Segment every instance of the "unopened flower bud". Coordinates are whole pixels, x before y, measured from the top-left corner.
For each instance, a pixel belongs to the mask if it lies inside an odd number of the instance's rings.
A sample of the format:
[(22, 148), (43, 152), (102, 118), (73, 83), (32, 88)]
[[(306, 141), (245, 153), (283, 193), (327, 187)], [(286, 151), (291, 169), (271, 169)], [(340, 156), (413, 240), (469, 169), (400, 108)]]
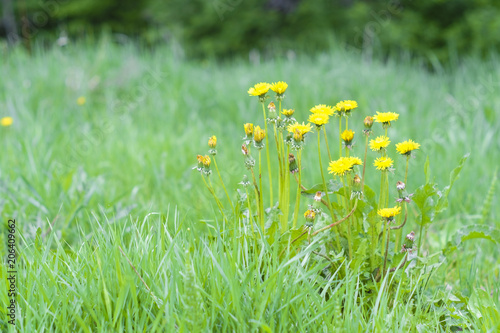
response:
[(204, 172), (207, 176), (211, 174), (210, 166), (211, 162), (210, 156), (206, 155), (203, 158), (203, 174)]
[(283, 112), (281, 113), (287, 117), (292, 117), (294, 113), (295, 110), (293, 109), (284, 109), (281, 111)]
[(197, 170), (201, 172), (203, 170), (203, 166), (204, 158), (202, 155), (197, 155), (197, 160), (198, 164), (197, 166)]
[(210, 148), (215, 148), (217, 143), (217, 139), (215, 135), (209, 138), (208, 144)]
[(243, 155), (247, 156), (249, 153), (249, 152), (247, 147), (244, 143), (241, 148), (242, 150)]
[(414, 231), (412, 231), (405, 237), (412, 242), (414, 242), (415, 236), (415, 235)]
[(360, 179), (359, 175), (356, 174), (353, 179), (353, 183), (356, 185), (360, 184), (361, 182), (361, 177)]
[(266, 134), (264, 130), (259, 127), (261, 126), (256, 126), (254, 130), (254, 144), (256, 148), (261, 149), (264, 147), (263, 140), (265, 138)]
[(290, 153), (289, 156), (289, 171), (293, 174), (299, 171), (298, 168), (296, 160), (294, 155)]
[(251, 185), (250, 181), (248, 179), (247, 175), (244, 175), (243, 178), (242, 182), (238, 183), (240, 184), (244, 187), (247, 187)]
[(405, 188), (405, 183), (401, 182), (402, 181), (398, 181), (396, 185), (397, 190), (399, 191), (403, 191)]
[(371, 116), (366, 116), (364, 120), (364, 124), (365, 128), (370, 129), (372, 127), (373, 123), (373, 117)]
[(321, 191), (317, 191), (314, 197), (314, 199), (316, 202), (320, 202), (322, 197), (322, 193)]
[(244, 128), (246, 136), (251, 138), (253, 134), (254, 130), (254, 127), (252, 123), (246, 123), (245, 125), (244, 123)]
[(268, 106), (269, 111), (274, 112), (276, 111), (276, 107), (274, 103), (275, 102), (270, 102)]

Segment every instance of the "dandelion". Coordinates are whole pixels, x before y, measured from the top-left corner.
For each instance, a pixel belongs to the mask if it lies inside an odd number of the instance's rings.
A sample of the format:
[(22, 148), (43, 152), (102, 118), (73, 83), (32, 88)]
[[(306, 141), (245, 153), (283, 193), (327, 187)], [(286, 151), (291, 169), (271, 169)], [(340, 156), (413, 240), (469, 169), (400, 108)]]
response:
[(208, 141), (208, 145), (210, 149), (209, 148), (209, 152), (211, 155), (215, 155), (217, 154), (217, 150), (215, 149), (217, 144), (217, 139), (215, 135), (214, 135), (210, 137)]
[(304, 216), (306, 220), (306, 226), (308, 227), (312, 227), (314, 223), (314, 221), (316, 217), (316, 213), (314, 210), (310, 209), (308, 209), (304, 214)]
[(342, 140), (345, 142), (346, 146), (348, 146), (350, 144), (354, 137), (355, 132), (351, 130), (345, 130), (341, 135)]
[(283, 112), (281, 113), (287, 117), (292, 117), (294, 113), (295, 110), (293, 109), (284, 109), (281, 111)]
[(251, 96), (255, 96), (262, 97), (266, 94), (271, 87), (270, 83), (262, 82), (256, 84), (248, 90), (248, 94)]
[(331, 161), (329, 164), (329, 168), (328, 169), (329, 173), (339, 176), (343, 176), (347, 173), (352, 170), (355, 165), (362, 165), (362, 161), (359, 158), (355, 157), (342, 157), (335, 161)]
[(266, 132), (258, 126), (256, 126), (254, 130), (254, 146), (259, 149), (262, 149), (264, 146), (263, 140), (266, 136)]
[(364, 121), (364, 125), (366, 129), (370, 129), (372, 127), (373, 123), (373, 117), (369, 116), (365, 117)]
[(301, 124), (297, 122), (293, 124), (292, 124), (287, 127), (288, 132), (292, 133), (295, 144), (294, 148), (297, 149), (301, 148), (301, 143), (303, 142), (305, 134), (306, 134), (312, 130), (312, 127), (310, 123), (306, 124), (303, 123)]
[(326, 113), (314, 113), (310, 115), (308, 119), (309, 122), (314, 124), (318, 127), (320, 127), (323, 125), (328, 123), (329, 117)]
[(388, 137), (384, 136), (378, 136), (376, 139), (372, 140), (370, 140), (370, 149), (373, 151), (379, 152), (386, 148), (389, 144), (391, 142)]
[[(211, 160), (209, 156), (207, 155), (206, 155), (202, 157), (201, 160), (203, 166), (203, 170), (202, 170), (204, 174), (208, 176), (209, 175), (211, 174), (210, 166), (211, 164)], [(197, 160), (200, 162), (200, 159)]]
[(13, 122), (13, 118), (11, 117), (4, 117), (0, 119), (0, 122), (1, 126), (6, 127), (7, 127), (11, 126)]
[(404, 155), (409, 156), (413, 150), (419, 149), (420, 146), (421, 145), (411, 140), (408, 140), (397, 144), (396, 145), (396, 150), (402, 155)]
[(201, 172), (203, 169), (204, 157), (201, 155), (197, 155), (197, 163), (198, 161), (197, 168), (196, 166), (197, 171)]
[(77, 98), (77, 101), (76, 101), (79, 106), (83, 106), (86, 102), (86, 98), (83, 96), (81, 96)]
[(401, 207), (399, 206), (398, 206), (391, 208), (387, 208), (379, 209), (377, 212), (378, 215), (384, 218), (389, 221), (390, 220), (391, 220), (397, 215), (401, 213)]
[(270, 89), (278, 95), (278, 98), (283, 96), (288, 86), (288, 84), (282, 81), (278, 81), (280, 82), (273, 83), (270, 88)]
[(333, 107), (322, 104), (319, 104), (310, 109), (310, 112), (314, 114), (321, 113), (331, 116), (335, 113), (335, 109)]
[(390, 126), (391, 126), (391, 121), (395, 121), (398, 119), (399, 115), (399, 114), (393, 112), (389, 112), (381, 113), (377, 111), (377, 115), (374, 115), (373, 118), (375, 122), (382, 123), (383, 127), (386, 128)]
[(348, 115), (354, 109), (358, 107), (358, 105), (356, 101), (350, 100), (343, 100), (345, 101), (338, 102), (335, 107), (335, 108), (340, 115)]
[(245, 140), (251, 140), (254, 132), (254, 125), (251, 123), (246, 123), (245, 125), (244, 123), (244, 128), (246, 136)]
[(374, 165), (375, 166), (377, 167), (377, 170), (385, 171), (392, 167), (393, 165), (393, 161), (391, 158), (385, 157), (380, 157), (375, 160)]
[(397, 190), (399, 191), (403, 191), (405, 188), (405, 183), (401, 182), (402, 181), (398, 181), (396, 185)]

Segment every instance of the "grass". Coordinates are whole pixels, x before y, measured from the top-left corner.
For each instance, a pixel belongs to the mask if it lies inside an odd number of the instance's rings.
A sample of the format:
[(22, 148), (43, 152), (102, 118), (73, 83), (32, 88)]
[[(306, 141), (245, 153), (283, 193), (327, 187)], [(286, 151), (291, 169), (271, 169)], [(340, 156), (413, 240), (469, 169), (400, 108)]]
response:
[[(82, 43), (65, 48), (37, 49), (32, 57), (20, 49), (2, 53), (0, 92), (0, 116), (13, 116), (14, 125), (0, 129), (0, 208), (2, 219), (0, 253), (6, 254), (6, 221), (14, 216), (18, 224), (19, 265), (17, 327), (19, 331), (253, 331), (357, 331), (439, 331), (452, 324), (475, 330), (498, 329), (500, 250), (492, 241), (469, 241), (440, 266), (410, 283), (416, 288), (408, 290), (402, 282), (394, 302), (382, 288), (372, 304), (352, 301), (364, 290), (358, 286), (356, 272), (345, 271), (325, 276), (323, 269), (329, 264), (313, 265), (310, 259), (319, 245), (314, 242), (291, 261), (279, 262), (275, 249), (244, 241), (246, 228), (231, 235), (221, 221), (199, 174), (191, 169), (196, 163), (196, 154), (205, 154), (209, 135), (218, 136), (218, 165), (229, 192), (234, 196), (244, 169), (240, 148), (244, 123), (260, 117), (258, 102), (247, 96), (246, 90), (256, 82), (283, 80), (290, 84), (284, 106), (295, 108), (298, 120), (306, 120), (307, 110), (317, 103), (331, 104), (343, 99), (356, 99), (360, 105), (359, 116), (351, 118), (360, 132), (363, 118), (377, 111), (395, 111), (404, 119), (391, 128), (392, 143), (411, 138), (423, 144), (410, 170), (421, 170), (428, 155), (434, 180), (442, 187), (447, 183), (449, 173), (465, 153), (472, 153), (450, 195), (449, 211), (437, 217), (423, 240), (426, 253), (438, 252), (461, 226), (478, 223), (500, 228), (498, 198), (491, 183), (498, 173), (500, 116), (500, 66), (496, 55), (488, 61), (465, 59), (458, 68), (447, 70), (436, 67), (432, 74), (405, 59), (365, 62), (360, 55), (340, 50), (314, 56), (299, 56), (251, 63), (241, 60), (221, 64), (211, 61), (187, 61), (174, 49), (162, 49), (151, 52), (128, 46), (117, 46), (104, 39), (95, 45)], [(304, 150), (303, 169), (313, 168), (317, 159), (316, 149)], [(424, 182), (422, 171), (410, 173), (408, 185)], [(312, 185), (322, 181), (311, 173), (304, 173), (303, 183)], [(1, 304), (8, 304), (4, 287), (0, 289)], [(80, 95), (87, 99), (82, 107), (75, 102)], [(6, 328), (3, 306), (0, 327)], [(407, 230), (418, 229), (410, 220)], [(7, 270), (1, 265), (2, 280)], [(313, 139), (305, 145), (316, 146)]]

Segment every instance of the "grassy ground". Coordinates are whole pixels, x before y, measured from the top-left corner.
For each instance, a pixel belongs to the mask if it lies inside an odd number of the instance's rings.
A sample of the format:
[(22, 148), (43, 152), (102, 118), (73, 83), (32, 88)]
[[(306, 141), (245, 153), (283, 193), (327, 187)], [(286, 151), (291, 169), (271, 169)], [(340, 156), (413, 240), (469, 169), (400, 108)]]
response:
[[(165, 49), (152, 53), (103, 41), (98, 44), (36, 51), (32, 58), (20, 50), (2, 54), (0, 92), (0, 117), (13, 116), (14, 125), (0, 129), (0, 206), (2, 222), (14, 217), (18, 225), (19, 265), (18, 330), (27, 332), (46, 331), (182, 330), (225, 330), (312, 331), (344, 327), (347, 332), (381, 330), (437, 331), (445, 318), (475, 329), (493, 328), (499, 303), (499, 247), (486, 241), (470, 241), (434, 273), (424, 292), (416, 287), (411, 303), (399, 296), (392, 304), (382, 291), (376, 307), (349, 301), (357, 291), (355, 271), (329, 281), (319, 274), (322, 267), (308, 267), (307, 260), (312, 248), (290, 262), (275, 263), (273, 251), (243, 243), (213, 231), (219, 229), (214, 206), (197, 172), (193, 171), (196, 154), (205, 154), (208, 136), (218, 136), (218, 164), (231, 193), (235, 193), (244, 170), (240, 149), (244, 123), (260, 119), (258, 103), (245, 92), (255, 82), (284, 80), (290, 85), (284, 106), (296, 108), (296, 119), (306, 120), (309, 108), (318, 103), (333, 104), (342, 99), (356, 99), (360, 106), (352, 120), (354, 129), (361, 133), (363, 118), (378, 111), (400, 112), (400, 120), (391, 128), (393, 144), (410, 137), (423, 144), (412, 164), (408, 183), (415, 187), (424, 182), (423, 165), (428, 155), (434, 179), (442, 187), (447, 183), (449, 173), (465, 153), (472, 153), (451, 193), (449, 210), (435, 219), (424, 240), (425, 251), (432, 254), (441, 248), (461, 226), (477, 223), (500, 227), (498, 205), (484, 206), (500, 157), (500, 78), (500, 65), (496, 57), (486, 62), (468, 58), (452, 72), (437, 67), (432, 74), (407, 61), (365, 62), (355, 53), (335, 49), (329, 54), (248, 63), (242, 60), (220, 65), (212, 61), (188, 62), (174, 49)], [(456, 310), (454, 319), (442, 304), (432, 304), (428, 299), (446, 300), (449, 312), (452, 306), (451, 300), (460, 296), (472, 315)], [(304, 169), (313, 169), (317, 156), (314, 148), (304, 154)], [(0, 235), (2, 256), (6, 253), (7, 233), (4, 223)], [(311, 172), (303, 181), (310, 185), (320, 182)], [(0, 297), (4, 305), (8, 298), (2, 287)], [(85, 95), (86, 103), (81, 106), (75, 101)], [(2, 306), (0, 326), (6, 325)], [(331, 316), (340, 312), (341, 303), (345, 317)], [(496, 203), (497, 194), (489, 198)]]

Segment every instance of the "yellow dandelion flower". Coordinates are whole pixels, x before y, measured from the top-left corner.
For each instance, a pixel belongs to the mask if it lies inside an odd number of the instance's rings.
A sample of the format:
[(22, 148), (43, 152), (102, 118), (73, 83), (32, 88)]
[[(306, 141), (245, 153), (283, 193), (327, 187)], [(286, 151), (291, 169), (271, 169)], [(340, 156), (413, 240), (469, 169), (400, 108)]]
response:
[(385, 171), (386, 170), (391, 167), (392, 167), (393, 163), (393, 161), (391, 158), (385, 157), (380, 157), (375, 160), (374, 165), (375, 166), (377, 167), (377, 170)]
[(288, 117), (291, 117), (294, 113), (295, 110), (293, 109), (283, 109), (282, 112), (282, 114)]
[(215, 135), (211, 137), (210, 136), (208, 143), (209, 147), (211, 148), (215, 148), (217, 143), (217, 139)]
[(314, 124), (318, 127), (328, 123), (329, 117), (326, 113), (314, 113), (310, 115), (308, 119), (309, 122)]
[(312, 127), (310, 123), (307, 124), (307, 125), (303, 123), (301, 124), (297, 122), (293, 123), (295, 124), (288, 125), (287, 129), (289, 133), (294, 133), (298, 132), (302, 134), (300, 135), (303, 135), (311, 131), (312, 129)]
[(264, 130), (259, 127), (261, 126), (256, 126), (254, 130), (254, 141), (258, 143), (262, 142), (262, 141), (265, 137), (266, 134)]
[(401, 207), (399, 206), (392, 208), (387, 208), (379, 209), (377, 212), (378, 215), (382, 217), (387, 219), (391, 219), (395, 216), (401, 213)]
[(251, 123), (248, 123), (244, 124), (245, 135), (246, 134), (248, 136), (252, 136), (254, 131), (254, 125)]
[(370, 140), (370, 149), (374, 151), (379, 151), (382, 149), (387, 147), (391, 141), (390, 141), (388, 137), (384, 136), (378, 136), (376, 139), (372, 140)]
[(342, 140), (343, 140), (347, 143), (352, 141), (354, 136), (355, 132), (351, 130), (345, 130), (341, 135)]
[(11, 126), (13, 122), (13, 118), (11, 117), (4, 117), (0, 119), (0, 122), (1, 126), (6, 127), (7, 127)]
[(256, 84), (248, 90), (248, 94), (251, 96), (260, 96), (258, 97), (265, 95), (271, 87), (270, 83), (262, 82)]
[(197, 155), (197, 159), (198, 163), (203, 164), (204, 160), (204, 157), (201, 155)]
[(347, 112), (347, 113), (358, 107), (358, 105), (356, 101), (350, 100), (343, 100), (345, 101), (338, 102), (335, 107), (335, 109), (339, 112)]
[(398, 119), (399, 115), (399, 114), (393, 112), (389, 112), (381, 113), (377, 111), (377, 115), (374, 115), (373, 118), (375, 122), (378, 122), (389, 126), (391, 125), (391, 121), (395, 121)]
[(318, 113), (323, 113), (329, 115), (327, 116), (332, 116), (335, 112), (334, 108), (333, 107), (322, 104), (319, 104), (310, 109), (310, 112), (315, 114)]
[(333, 173), (335, 175), (340, 176), (344, 176), (347, 172), (351, 171), (354, 166), (357, 165), (361, 165), (362, 163), (361, 159), (360, 159), (356, 157), (341, 157), (341, 158), (335, 161), (330, 161), (328, 169), (329, 173)]
[(82, 96), (81, 96), (77, 98), (77, 101), (76, 101), (79, 106), (83, 106), (86, 102), (86, 98)]
[(288, 84), (282, 81), (278, 81), (280, 82), (273, 83), (270, 88), (273, 91), (277, 94), (282, 95), (286, 90), (288, 86)]
[(211, 160), (209, 156), (207, 155), (206, 154), (203, 158), (203, 164), (205, 168), (209, 168), (211, 163)]
[(396, 144), (396, 150), (402, 155), (410, 155), (413, 150), (419, 149), (420, 146), (421, 145), (411, 140), (409, 140)]
[[(314, 222), (316, 216), (316, 212), (314, 210), (308, 209), (304, 214), (304, 216), (306, 220), (309, 224)], [(308, 225), (311, 226), (313, 225)]]

